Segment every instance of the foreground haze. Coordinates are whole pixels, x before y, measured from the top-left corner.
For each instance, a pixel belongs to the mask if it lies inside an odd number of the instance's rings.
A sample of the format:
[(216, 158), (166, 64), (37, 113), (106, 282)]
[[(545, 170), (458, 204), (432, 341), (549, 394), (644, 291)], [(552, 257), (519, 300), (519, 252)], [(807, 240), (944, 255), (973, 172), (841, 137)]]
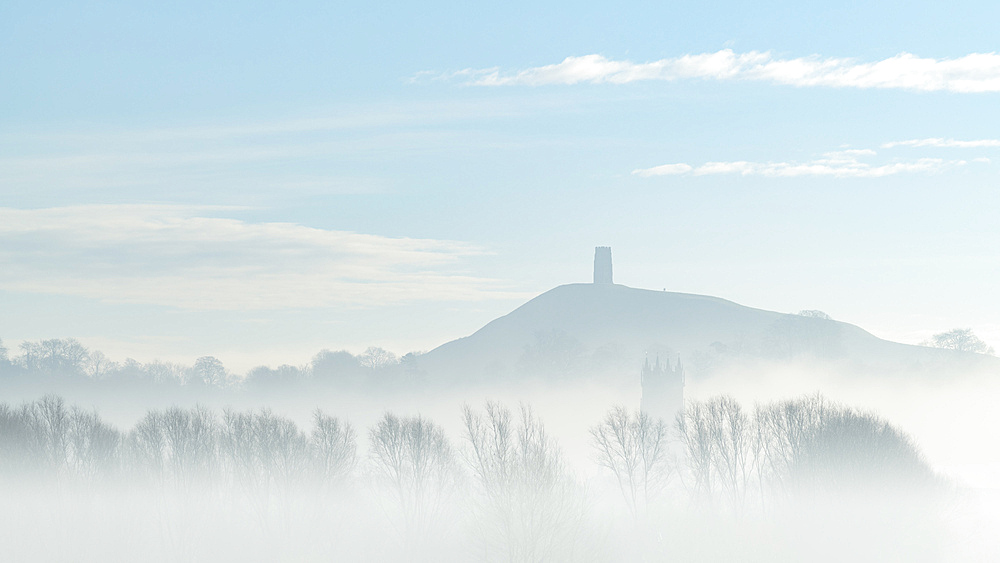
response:
[[(996, 357), (968, 351), (891, 343), (813, 310), (791, 315), (748, 308), (719, 298), (596, 283), (558, 286), (468, 336), (422, 354), (396, 355), (373, 346), (360, 355), (322, 350), (306, 365), (259, 366), (240, 375), (209, 355), (189, 364), (118, 362), (71, 339), (30, 342), (0, 355), (0, 390), (12, 403), (0, 405), (0, 449), (4, 454), (3, 483), (21, 517), (9, 548), (29, 560), (60, 558), (70, 551), (87, 560), (126, 560), (141, 550), (154, 550), (168, 560), (210, 557), (221, 560), (350, 559), (613, 560), (629, 558), (716, 560), (987, 560), (1000, 552), (990, 530), (999, 523), (995, 492), (1000, 487), (999, 420), (992, 401), (1000, 390)], [(638, 374), (643, 362), (684, 358), (684, 411), (665, 412)], [(36, 530), (54, 521), (34, 503), (56, 506), (58, 526), (71, 531), (64, 541), (38, 550)], [(102, 525), (85, 522), (83, 508), (100, 510)], [(857, 537), (848, 547), (827, 545), (837, 535)], [(157, 507), (140, 518), (128, 506)], [(665, 419), (636, 411), (639, 402)], [(254, 544), (230, 545), (249, 535)], [(82, 548), (84, 535), (99, 543)]]

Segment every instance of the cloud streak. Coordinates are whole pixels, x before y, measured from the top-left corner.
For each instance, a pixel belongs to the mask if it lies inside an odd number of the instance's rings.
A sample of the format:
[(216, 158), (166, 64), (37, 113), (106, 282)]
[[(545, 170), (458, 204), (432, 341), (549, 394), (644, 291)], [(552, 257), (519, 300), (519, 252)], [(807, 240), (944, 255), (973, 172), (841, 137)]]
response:
[(802, 177), (813, 176), (845, 178), (875, 178), (907, 173), (936, 173), (967, 164), (965, 160), (948, 160), (937, 158), (926, 158), (904, 161), (897, 161), (881, 164), (872, 164), (862, 159), (876, 155), (875, 151), (867, 149), (856, 149), (827, 153), (821, 158), (803, 162), (759, 162), (741, 161), (707, 162), (699, 166), (694, 166), (684, 163), (667, 164), (631, 171), (634, 176), (645, 177), (684, 175), (702, 176), (711, 175), (731, 175), (777, 177)]
[(552, 143), (547, 139), (524, 140), (513, 135), (454, 125), (496, 119), (516, 119), (554, 112), (576, 111), (564, 96), (523, 95), (496, 100), (455, 100), (427, 102), (345, 104), (284, 119), (238, 121), (206, 120), (198, 124), (125, 129), (103, 126), (87, 126), (56, 129), (0, 126), (0, 187), (12, 195), (0, 205), (32, 207), (66, 201), (134, 201), (137, 190), (153, 201), (204, 202), (204, 194), (230, 195), (243, 202), (247, 196), (271, 201), (285, 196), (383, 193), (395, 190), (394, 171), (433, 158), (454, 158), (458, 147), (465, 151), (519, 150), (527, 144)]
[(882, 145), (883, 148), (906, 147), (924, 147), (947, 148), (995, 148), (1000, 147), (1000, 139), (985, 139), (965, 141), (961, 140), (938, 138), (928, 138), (924, 139), (915, 139), (900, 141), (889, 142)]
[(568, 57), (559, 63), (505, 73), (500, 68), (462, 70), (451, 75), (473, 85), (486, 86), (521, 85), (528, 86), (588, 84), (622, 84), (641, 81), (674, 81), (692, 79), (760, 81), (802, 87), (821, 87), (875, 89), (895, 89), (968, 93), (1000, 92), (1000, 53), (974, 53), (956, 58), (924, 58), (905, 52), (879, 61), (862, 62), (855, 59), (814, 56), (794, 58), (779, 58), (768, 52), (736, 53), (729, 48), (712, 53), (693, 54), (641, 63), (610, 59), (598, 54)]
[(441, 240), (398, 238), (313, 228), (291, 223), (253, 223), (221, 216), (233, 208), (156, 205), (85, 205), (31, 210), (0, 208), (0, 290), (78, 296), (108, 302), (151, 304), (191, 310), (266, 310), (308, 307), (374, 305), (420, 300), (473, 301), (509, 297), (499, 282), (464, 273), (461, 261), (485, 251), (467, 243)]

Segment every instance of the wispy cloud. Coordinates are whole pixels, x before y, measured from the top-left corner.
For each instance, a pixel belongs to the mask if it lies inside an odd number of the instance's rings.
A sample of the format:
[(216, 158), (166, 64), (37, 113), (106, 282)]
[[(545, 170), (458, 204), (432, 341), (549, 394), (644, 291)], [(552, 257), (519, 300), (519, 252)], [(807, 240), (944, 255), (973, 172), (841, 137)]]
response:
[(692, 54), (642, 63), (610, 59), (598, 54), (568, 57), (559, 63), (510, 72), (498, 68), (461, 70), (450, 75), (471, 84), (484, 86), (521, 85), (535, 86), (557, 84), (603, 83), (620, 84), (650, 80), (671, 81), (687, 79), (739, 80), (762, 81), (804, 87), (870, 88), (960, 92), (965, 93), (1000, 92), (1000, 53), (974, 53), (956, 58), (924, 58), (905, 52), (879, 61), (863, 62), (850, 58), (835, 58), (816, 55), (796, 58), (779, 58), (768, 52), (736, 53), (729, 48), (714, 53)]
[(633, 170), (632, 174), (644, 177), (671, 175), (678, 175), (685, 174), (692, 171), (692, 166), (684, 163), (679, 163), (675, 164), (669, 164), (661, 165), (645, 169), (641, 169)]
[(892, 148), (901, 146), (914, 147), (958, 148), (991, 148), (1000, 147), (1000, 139), (988, 139), (970, 140), (966, 141), (953, 139), (937, 138), (927, 138), (923, 139), (915, 139), (900, 141), (889, 142), (882, 145), (883, 148)]
[(215, 121), (165, 127), (123, 129), (101, 126), (78, 126), (55, 130), (38, 130), (0, 125), (0, 190), (10, 195), (3, 204), (11, 206), (35, 206), (55, 201), (225, 201), (231, 197), (243, 202), (248, 195), (260, 201), (292, 196), (383, 193), (400, 188), (394, 177), (395, 170), (435, 158), (454, 158), (462, 152), (509, 150), (564, 142), (558, 139), (524, 136), (456, 125), (494, 119), (518, 119), (541, 113), (581, 111), (579, 105), (563, 96), (513, 95), (502, 99), (429, 102), (355, 104), (314, 111), (312, 116), (250, 121)]
[(948, 160), (937, 158), (925, 158), (876, 164), (863, 159), (876, 156), (876, 152), (869, 149), (855, 149), (826, 153), (820, 158), (803, 162), (759, 162), (741, 161), (707, 162), (696, 167), (685, 163), (666, 164), (632, 171), (633, 175), (644, 177), (690, 174), (696, 176), (734, 174), (746, 176), (786, 177), (821, 176), (845, 178), (874, 178), (906, 173), (934, 173), (968, 164), (963, 160)]
[(162, 305), (194, 310), (274, 309), (344, 305), (369, 305), (428, 299), (476, 301), (510, 296), (499, 281), (473, 276), (463, 271), (463, 258), (484, 253), (482, 248), (456, 241), (398, 238), (314, 228), (290, 223), (252, 223), (222, 216), (233, 208), (151, 205), (87, 205), (33, 210), (0, 208), (0, 288), (10, 291), (80, 296), (104, 301)]

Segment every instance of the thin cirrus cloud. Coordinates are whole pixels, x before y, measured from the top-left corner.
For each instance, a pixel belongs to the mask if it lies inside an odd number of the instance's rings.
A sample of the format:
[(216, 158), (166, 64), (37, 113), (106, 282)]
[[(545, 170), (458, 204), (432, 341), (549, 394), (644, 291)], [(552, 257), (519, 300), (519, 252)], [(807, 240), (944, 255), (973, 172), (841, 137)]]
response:
[(906, 52), (874, 62), (863, 62), (850, 58), (822, 57), (818, 55), (794, 58), (780, 58), (769, 52), (736, 53), (729, 48), (712, 53), (693, 54), (641, 63), (610, 59), (598, 54), (568, 57), (559, 63), (510, 72), (505, 72), (498, 68), (461, 70), (449, 76), (457, 78), (465, 78), (469, 84), (483, 86), (520, 85), (534, 86), (562, 84), (602, 83), (621, 84), (642, 81), (669, 81), (697, 79), (761, 81), (803, 87), (816, 87), (897, 89), (970, 93), (1000, 92), (1000, 53), (974, 53), (956, 58), (924, 58)]
[(516, 296), (497, 281), (463, 273), (462, 260), (485, 251), (467, 243), (442, 240), (399, 238), (314, 228), (292, 223), (255, 223), (218, 216), (235, 210), (217, 207), (156, 205), (85, 205), (41, 209), (0, 208), (0, 287), (7, 291), (77, 296), (108, 302), (151, 304), (191, 310), (266, 310), (307, 307), (374, 305), (420, 300), (476, 301)]
[(780, 177), (793, 177), (820, 176), (846, 178), (875, 178), (907, 173), (935, 173), (968, 164), (966, 160), (949, 160), (938, 158), (925, 158), (876, 164), (865, 160), (876, 156), (877, 152), (869, 149), (853, 149), (826, 153), (820, 158), (802, 162), (761, 162), (739, 161), (708, 162), (698, 166), (694, 166), (684, 163), (674, 163), (632, 170), (632, 174), (641, 177), (669, 176), (690, 174), (695, 176), (718, 175), (730, 175)]
[(953, 139), (937, 138), (927, 138), (923, 139), (915, 139), (900, 141), (889, 142), (882, 145), (883, 148), (906, 147), (923, 147), (946, 148), (993, 148), (1000, 147), (1000, 139), (983, 139), (966, 141)]

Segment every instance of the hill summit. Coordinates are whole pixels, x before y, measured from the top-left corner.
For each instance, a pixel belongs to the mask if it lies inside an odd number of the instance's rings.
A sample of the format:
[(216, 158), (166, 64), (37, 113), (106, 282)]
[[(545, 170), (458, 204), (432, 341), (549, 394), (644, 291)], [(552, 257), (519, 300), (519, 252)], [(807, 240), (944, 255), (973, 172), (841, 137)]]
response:
[(987, 365), (1000, 365), (995, 357), (890, 342), (877, 337), (856, 326), (819, 315), (786, 314), (743, 306), (728, 300), (702, 295), (639, 289), (611, 283), (610, 249), (599, 249), (595, 262), (595, 284), (565, 284), (543, 293), (508, 314), (493, 321), (471, 335), (447, 343), (419, 357), (419, 366), (431, 381), (489, 382), (527, 377), (553, 379), (594, 377), (602, 379), (635, 378), (645, 358), (658, 357), (682, 361), (692, 377), (704, 376), (721, 367), (750, 362), (806, 361), (847, 374), (925, 373)]

